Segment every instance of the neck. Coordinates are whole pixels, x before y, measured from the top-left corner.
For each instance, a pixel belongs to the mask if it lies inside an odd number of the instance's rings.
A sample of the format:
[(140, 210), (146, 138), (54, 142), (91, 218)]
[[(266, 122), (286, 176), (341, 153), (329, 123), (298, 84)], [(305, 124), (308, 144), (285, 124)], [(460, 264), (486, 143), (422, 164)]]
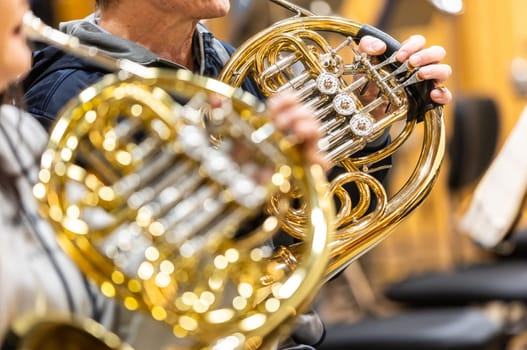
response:
[[(193, 69), (192, 45), (192, 40), (197, 21), (179, 16), (172, 13), (161, 13), (152, 6), (149, 5), (149, 1), (139, 1), (143, 5), (137, 6), (120, 6), (121, 2), (116, 2), (116, 5), (102, 11), (99, 25), (111, 33), (141, 45), (163, 58), (174, 62), (184, 66), (191, 70)], [(130, 22), (130, 18), (135, 19)]]

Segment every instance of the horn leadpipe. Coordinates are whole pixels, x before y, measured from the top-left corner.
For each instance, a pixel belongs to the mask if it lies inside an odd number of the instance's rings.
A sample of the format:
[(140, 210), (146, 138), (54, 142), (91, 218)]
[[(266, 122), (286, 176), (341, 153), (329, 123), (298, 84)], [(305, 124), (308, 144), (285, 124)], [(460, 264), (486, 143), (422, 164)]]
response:
[(287, 1), (281, 0), (269, 0), (272, 2), (290, 11), (295, 13), (299, 16), (310, 16), (314, 15), (314, 13), (300, 6), (294, 4)]

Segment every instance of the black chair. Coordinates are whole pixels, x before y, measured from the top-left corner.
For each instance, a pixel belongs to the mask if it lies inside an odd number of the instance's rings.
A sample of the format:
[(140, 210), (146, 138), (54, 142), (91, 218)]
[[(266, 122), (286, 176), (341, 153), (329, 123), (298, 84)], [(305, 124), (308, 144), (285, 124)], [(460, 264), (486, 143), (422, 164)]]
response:
[[(426, 307), (417, 309), (405, 309), (387, 317), (368, 317), (351, 324), (341, 324), (329, 325), (325, 342), (320, 346), (319, 350), (364, 349), (438, 349), (470, 350), (475, 349), (503, 349), (508, 335), (503, 323), (491, 318), (481, 309), (462, 306), (450, 306), (442, 308), (432, 308), (438, 304), (427, 300)], [(483, 172), (489, 164), (496, 148), (499, 126), (498, 109), (493, 100), (485, 97), (460, 98), (455, 104), (454, 131), (447, 150), (450, 157), (450, 169), (448, 181), (449, 188), (453, 193), (474, 182)], [(527, 262), (522, 275), (518, 274), (513, 279), (514, 273), (522, 271), (521, 265), (516, 268), (503, 265), (507, 273), (495, 271), (504, 282), (497, 281), (504, 289), (509, 286), (509, 296), (512, 300), (522, 295), (527, 299)], [(438, 279), (443, 285), (435, 287), (434, 301), (443, 299), (447, 296), (442, 288), (453, 283)], [(420, 287), (415, 283), (409, 288), (405, 288), (409, 298), (404, 300), (415, 302)], [(472, 285), (481, 278), (476, 274), (472, 279), (459, 279), (459, 285)], [(457, 305), (452, 301), (460, 296), (460, 290), (455, 290), (450, 295), (449, 302), (443, 305)], [(522, 284), (518, 285), (512, 282), (525, 275), (525, 289)], [(390, 291), (400, 290), (405, 286), (403, 282), (392, 287)], [(472, 292), (473, 288), (468, 286), (466, 293)], [(492, 295), (494, 291), (488, 289), (487, 294)], [(426, 291), (423, 295), (433, 295)], [(395, 295), (388, 293), (388, 298)], [(466, 301), (458, 304), (467, 305)]]
[[(495, 247), (494, 250), (496, 253), (496, 258), (503, 260), (518, 259), (522, 259), (522, 260), (527, 258), (527, 228), (518, 228), (517, 225), (513, 225), (513, 229), (510, 234), (508, 234), (506, 238)], [(521, 212), (517, 219), (518, 222), (521, 217)]]
[(494, 301), (527, 303), (527, 260), (512, 260), (462, 266), (450, 271), (423, 274), (413, 276), (390, 286), (385, 293), (387, 299), (414, 306), (455, 306), (473, 304), (481, 304)]
[[(518, 232), (512, 235), (508, 243), (512, 248), (515, 258), (506, 261), (497, 259), (489, 263), (468, 265), (462, 264), (451, 271), (431, 272), (412, 276), (400, 282), (390, 286), (385, 293), (388, 299), (402, 303), (423, 306), (455, 305), (468, 304), (476, 302), (481, 303), (497, 300), (509, 302), (514, 301), (527, 302), (527, 259), (518, 258), (526, 249), (527, 233)], [(478, 179), (482, 174), (491, 160), (495, 149), (499, 124), (498, 112), (496, 106), (489, 99), (464, 99), (456, 103), (455, 123), (453, 136), (449, 145), (449, 153), (451, 161), (451, 167), (449, 175), (449, 187), (453, 191)]]
[(513, 232), (513, 233), (502, 246), (502, 247), (506, 254), (501, 254), (499, 258), (520, 258), (522, 259), (527, 258), (527, 229), (518, 230)]
[(490, 318), (480, 310), (467, 308), (438, 309), (406, 311), (386, 318), (367, 318), (352, 324), (342, 324), (329, 326), (326, 333), (326, 338), (318, 350), (348, 350), (352, 349), (365, 350), (483, 350), (494, 350), (503, 349), (503, 332), (500, 324)]
[[(510, 249), (500, 249), (512, 253), (510, 259), (500, 259), (501, 255), (497, 253), (492, 261), (483, 263), (461, 264), (449, 271), (430, 272), (412, 276), (388, 287), (384, 294), (388, 299), (407, 306), (430, 307), (448, 307), (464, 305), (486, 305), (497, 302), (517, 311), (518, 304), (527, 306), (527, 255), (521, 255), (527, 253), (527, 232), (515, 232), (505, 244)], [(456, 128), (449, 152), (453, 160), (450, 175), (450, 187), (454, 188), (479, 178), (478, 169), (480, 173), (486, 168), (482, 165), (490, 160), (491, 148), (485, 144), (488, 138), (494, 144), (493, 128), (497, 128), (497, 112), (488, 103), (481, 101), (481, 106), (463, 106), (462, 111), (479, 110), (479, 115), (463, 114), (456, 115)], [(512, 337), (524, 331), (527, 323), (527, 312), (508, 323), (506, 332)], [(473, 126), (478, 120), (486, 125), (477, 127)]]
[[(342, 286), (351, 287), (351, 295), (354, 301), (351, 313), (345, 318), (340, 314), (340, 323), (327, 323), (326, 337), (318, 350), (339, 350), (350, 349), (373, 350), (403, 350), (493, 350), (504, 349), (509, 337), (501, 319), (494, 314), (480, 308), (464, 307), (405, 309), (395, 309), (382, 305), (384, 300), (376, 298), (358, 262), (355, 262), (337, 278), (346, 278), (340, 284), (330, 285), (328, 289), (342, 296)], [(357, 319), (357, 315), (364, 315), (355, 322), (347, 323), (346, 319)], [(331, 283), (340, 282), (334, 279)]]
[(500, 124), (498, 107), (493, 99), (486, 97), (461, 97), (455, 102), (454, 109), (454, 115), (452, 135), (449, 140), (447, 151), (449, 160), (448, 187), (451, 193), (455, 193), (463, 187), (473, 183), (483, 174), (489, 165), (495, 153), (499, 134)]

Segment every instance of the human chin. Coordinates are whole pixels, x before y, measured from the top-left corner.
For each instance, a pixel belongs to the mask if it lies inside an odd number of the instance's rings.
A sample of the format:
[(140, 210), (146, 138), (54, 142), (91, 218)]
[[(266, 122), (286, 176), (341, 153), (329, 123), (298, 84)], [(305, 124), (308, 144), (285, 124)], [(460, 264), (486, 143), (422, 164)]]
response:
[(230, 9), (230, 1), (228, 0), (221, 0), (217, 1), (213, 1), (213, 4), (210, 5), (210, 9), (209, 13), (207, 17), (212, 18), (222, 17), (228, 14), (228, 13)]
[(225, 12), (224, 15), (228, 13), (230, 9), (231, 3), (230, 5), (230, 0), (225, 0), (220, 2), (222, 3), (221, 6), (223, 11)]

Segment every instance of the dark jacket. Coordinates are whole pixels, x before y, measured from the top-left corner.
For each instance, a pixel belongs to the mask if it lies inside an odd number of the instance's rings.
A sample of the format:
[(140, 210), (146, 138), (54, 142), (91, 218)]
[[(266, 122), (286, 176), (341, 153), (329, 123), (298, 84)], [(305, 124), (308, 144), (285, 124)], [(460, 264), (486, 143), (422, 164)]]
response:
[[(94, 83), (110, 72), (91, 61), (64, 52), (54, 47), (45, 47), (34, 52), (33, 57), (33, 67), (24, 81), (25, 98), (28, 111), (36, 117), (45, 127), (49, 129), (63, 106), (85, 88)], [(84, 19), (63, 23), (60, 27), (62, 31), (77, 37), (85, 44), (98, 47), (101, 51), (114, 57), (128, 59), (146, 66), (177, 69), (187, 69), (177, 64), (161, 58), (157, 55), (143, 47), (127, 40), (112, 35), (97, 25), (97, 16), (93, 15)], [(194, 38), (194, 52), (196, 73), (210, 77), (217, 77), (223, 66), (235, 49), (226, 43), (214, 38), (212, 34), (203, 25), (198, 25)], [(256, 86), (250, 79), (242, 85), (243, 89), (261, 98), (263, 98)]]

